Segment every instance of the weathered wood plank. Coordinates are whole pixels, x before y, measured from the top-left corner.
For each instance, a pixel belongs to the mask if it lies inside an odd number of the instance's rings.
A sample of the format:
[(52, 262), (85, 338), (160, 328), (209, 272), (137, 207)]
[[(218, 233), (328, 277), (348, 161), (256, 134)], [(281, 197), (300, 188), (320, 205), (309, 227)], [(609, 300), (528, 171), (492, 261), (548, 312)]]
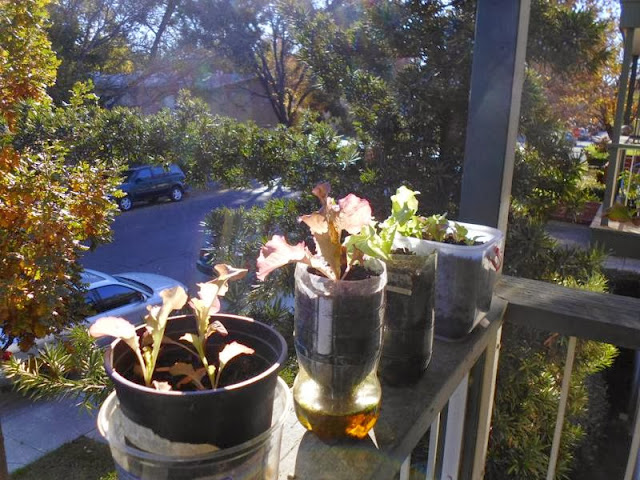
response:
[(534, 280), (502, 276), (496, 287), (496, 295), (509, 303), (504, 321), (527, 325), (547, 331), (560, 333), (564, 335), (600, 341), (632, 349), (640, 349), (640, 300), (623, 296), (583, 291)]
[(322, 442), (314, 435), (305, 431), (291, 411), (284, 428), (279, 475), (280, 480), (343, 480), (390, 479), (399, 471), (403, 462), (446, 404), (449, 398), (465, 375), (484, 351), (490, 339), (501, 325), (506, 303), (495, 297), (492, 308), (487, 317), (488, 321), (479, 326), (462, 342), (451, 342), (435, 341), (431, 363), (424, 376), (415, 386), (408, 388), (395, 388), (383, 384), (383, 399), (380, 417), (371, 436), (362, 441), (342, 442), (331, 445)]

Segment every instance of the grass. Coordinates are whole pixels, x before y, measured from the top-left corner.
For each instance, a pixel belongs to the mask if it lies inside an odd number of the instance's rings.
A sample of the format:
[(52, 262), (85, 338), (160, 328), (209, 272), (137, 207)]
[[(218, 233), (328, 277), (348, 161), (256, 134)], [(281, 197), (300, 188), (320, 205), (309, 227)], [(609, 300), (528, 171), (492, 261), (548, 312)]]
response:
[(81, 437), (64, 445), (27, 466), (16, 471), (11, 476), (11, 480), (116, 480), (117, 478), (108, 445), (90, 439), (86, 437)]

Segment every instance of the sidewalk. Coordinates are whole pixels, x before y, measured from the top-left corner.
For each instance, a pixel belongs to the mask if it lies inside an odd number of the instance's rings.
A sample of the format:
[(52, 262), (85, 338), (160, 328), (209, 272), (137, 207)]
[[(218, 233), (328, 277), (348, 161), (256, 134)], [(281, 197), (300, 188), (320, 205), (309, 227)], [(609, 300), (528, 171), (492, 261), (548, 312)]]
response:
[(4, 437), (7, 460), (10, 473), (31, 463), (44, 455), (81, 436), (87, 436), (99, 440), (100, 436), (96, 429), (95, 411), (90, 414), (83, 409), (75, 406), (73, 401), (67, 399), (60, 401), (33, 401), (5, 388), (0, 391), (0, 417)]
[[(552, 220), (547, 223), (546, 229), (549, 234), (561, 244), (569, 246), (581, 246), (585, 248), (589, 248), (591, 237), (591, 228), (587, 225), (582, 225)], [(604, 263), (604, 268), (609, 269), (630, 271), (640, 273), (640, 259), (627, 258), (608, 256)]]

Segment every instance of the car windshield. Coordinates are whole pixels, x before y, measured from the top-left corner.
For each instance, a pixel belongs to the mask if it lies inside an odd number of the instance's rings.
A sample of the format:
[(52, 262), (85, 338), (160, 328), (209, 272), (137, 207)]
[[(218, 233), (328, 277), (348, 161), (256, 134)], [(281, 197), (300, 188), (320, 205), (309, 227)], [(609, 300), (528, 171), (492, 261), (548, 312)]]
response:
[(130, 285), (144, 291), (149, 294), (152, 295), (153, 293), (153, 289), (146, 285), (140, 282), (127, 278), (122, 277), (120, 276), (114, 275), (114, 279), (115, 278), (120, 282), (124, 284)]

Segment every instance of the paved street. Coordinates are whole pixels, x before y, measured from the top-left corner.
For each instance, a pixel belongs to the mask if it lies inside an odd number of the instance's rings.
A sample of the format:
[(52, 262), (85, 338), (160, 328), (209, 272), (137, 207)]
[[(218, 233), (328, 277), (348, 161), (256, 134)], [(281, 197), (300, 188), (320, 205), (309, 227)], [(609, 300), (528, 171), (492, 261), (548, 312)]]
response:
[(223, 190), (197, 191), (185, 196), (183, 201), (176, 203), (162, 200), (154, 204), (139, 203), (131, 210), (119, 215), (113, 225), (114, 236), (112, 243), (97, 247), (95, 251), (86, 253), (82, 261), (84, 267), (103, 271), (110, 274), (128, 271), (136, 271), (162, 274), (183, 282), (194, 293), (197, 283), (208, 279), (196, 269), (196, 262), (203, 238), (200, 223), (208, 212), (219, 206), (249, 206), (266, 201), (272, 196), (280, 196), (280, 192), (275, 193), (263, 187), (252, 190)]

